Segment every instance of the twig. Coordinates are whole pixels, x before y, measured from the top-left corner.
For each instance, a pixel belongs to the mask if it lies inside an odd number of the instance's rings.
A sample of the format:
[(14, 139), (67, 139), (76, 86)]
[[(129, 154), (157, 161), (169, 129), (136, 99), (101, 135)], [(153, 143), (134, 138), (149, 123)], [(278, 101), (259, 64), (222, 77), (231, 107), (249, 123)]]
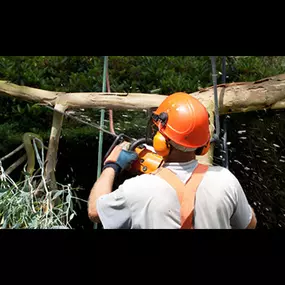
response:
[(31, 203), (32, 210), (35, 214), (36, 212), (36, 211), (34, 207), (33, 191), (33, 187), (31, 183), (31, 179), (29, 177), (28, 180), (30, 188), (30, 191)]
[(13, 171), (26, 160), (27, 156), (25, 153), (22, 157), (21, 157), (15, 162), (11, 165), (9, 167), (6, 171), (6, 174), (9, 175), (10, 175), (12, 171)]
[(18, 188), (18, 187), (15, 183), (9, 176), (9, 175), (6, 174), (3, 167), (2, 168), (2, 163), (0, 159), (0, 180), (2, 181), (6, 181), (7, 179), (9, 183), (10, 181), (10, 185), (11, 183), (17, 190)]
[[(41, 170), (41, 176), (44, 187), (46, 194), (46, 198), (47, 208), (45, 220), (46, 224), (47, 227), (48, 220), (48, 216), (50, 209), (50, 204), (49, 193), (46, 184), (44, 174), (44, 169), (43, 165), (44, 159), (44, 147), (42, 141), (37, 138), (34, 138), (33, 141), (34, 148), (36, 153), (36, 157)], [(41, 159), (35, 142), (36, 140), (41, 144), (41, 148), (42, 152), (41, 153), (42, 157)]]
[(88, 201), (74, 196), (71, 197), (71, 198), (82, 201), (87, 203)]
[(13, 151), (0, 159), (0, 161), (3, 161), (11, 156), (20, 150), (24, 147), (24, 144), (22, 144)]

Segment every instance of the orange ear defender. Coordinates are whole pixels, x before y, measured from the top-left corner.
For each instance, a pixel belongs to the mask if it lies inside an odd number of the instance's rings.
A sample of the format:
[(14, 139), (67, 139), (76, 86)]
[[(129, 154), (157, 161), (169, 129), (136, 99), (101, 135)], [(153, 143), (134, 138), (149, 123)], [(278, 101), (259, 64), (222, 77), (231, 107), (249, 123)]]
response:
[(163, 157), (167, 156), (169, 154), (170, 150), (170, 146), (166, 140), (166, 138), (158, 131), (154, 137), (153, 140), (153, 146), (157, 154)]

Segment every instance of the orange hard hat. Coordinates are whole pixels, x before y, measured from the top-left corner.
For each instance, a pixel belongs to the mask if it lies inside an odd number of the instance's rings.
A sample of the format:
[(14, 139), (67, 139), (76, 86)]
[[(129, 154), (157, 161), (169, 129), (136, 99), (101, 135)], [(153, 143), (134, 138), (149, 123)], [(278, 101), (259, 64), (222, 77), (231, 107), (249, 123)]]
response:
[(198, 148), (207, 144), (210, 140), (209, 119), (209, 115), (206, 108), (204, 106), (200, 101), (189, 94), (182, 92), (178, 92), (168, 96), (152, 114), (152, 119), (154, 123), (158, 128), (159, 132), (172, 141), (182, 146), (189, 148)]

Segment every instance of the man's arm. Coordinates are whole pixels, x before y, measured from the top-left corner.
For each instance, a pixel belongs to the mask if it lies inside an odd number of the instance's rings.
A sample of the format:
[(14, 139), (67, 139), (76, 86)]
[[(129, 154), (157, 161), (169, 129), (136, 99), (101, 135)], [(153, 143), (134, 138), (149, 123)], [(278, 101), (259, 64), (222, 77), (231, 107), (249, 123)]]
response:
[(100, 218), (97, 209), (97, 205), (98, 198), (104, 195), (111, 193), (115, 177), (117, 175), (124, 169), (126, 169), (132, 162), (136, 160), (138, 156), (135, 152), (128, 151), (122, 148), (126, 147), (127, 143), (123, 142), (122, 144), (116, 146), (110, 154), (106, 159), (104, 163), (103, 171), (91, 190), (88, 203), (88, 215), (91, 220), (96, 223), (100, 222)]
[(99, 223), (100, 221), (96, 206), (96, 202), (99, 197), (103, 195), (111, 193), (114, 180), (115, 176), (115, 171), (113, 168), (109, 167), (109, 168), (104, 169), (101, 175), (92, 188), (91, 191), (89, 198), (88, 205), (88, 215), (90, 219), (91, 220), (96, 223)]
[(246, 229), (255, 229), (256, 227), (257, 221), (254, 210), (253, 209), (252, 207), (252, 217), (250, 222)]

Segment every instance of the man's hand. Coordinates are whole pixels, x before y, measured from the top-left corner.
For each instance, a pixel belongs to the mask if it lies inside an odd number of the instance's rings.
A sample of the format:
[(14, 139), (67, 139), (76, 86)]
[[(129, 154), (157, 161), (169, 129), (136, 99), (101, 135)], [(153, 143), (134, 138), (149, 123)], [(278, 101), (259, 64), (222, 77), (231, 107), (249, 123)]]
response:
[(129, 144), (130, 143), (124, 142), (115, 147), (110, 154), (105, 160), (103, 170), (107, 168), (107, 167), (111, 167), (115, 170), (116, 174), (120, 173), (123, 170), (128, 168), (138, 157), (137, 153), (133, 151), (130, 151), (126, 150), (126, 149)]

